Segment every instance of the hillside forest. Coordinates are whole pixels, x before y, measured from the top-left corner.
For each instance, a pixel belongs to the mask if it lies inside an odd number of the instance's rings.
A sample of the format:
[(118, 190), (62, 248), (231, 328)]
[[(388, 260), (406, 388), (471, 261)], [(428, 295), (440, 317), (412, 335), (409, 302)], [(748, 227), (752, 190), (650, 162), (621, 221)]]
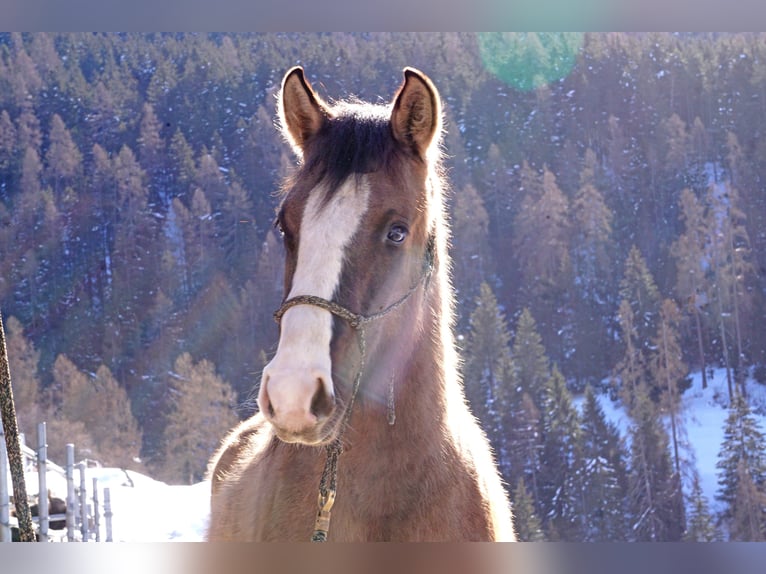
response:
[[(50, 457), (62, 459), (65, 443), (74, 442), (83, 456), (182, 483), (201, 480), (208, 458), (226, 429), (254, 412), (259, 372), (275, 351), (278, 333), (272, 314), (282, 299), (282, 244), (273, 222), (280, 183), (296, 162), (275, 129), (275, 97), (284, 71), (299, 63), (318, 92), (328, 100), (352, 95), (375, 102), (388, 102), (409, 65), (430, 75), (445, 102), (445, 157), (450, 183), (453, 272), (466, 395), (490, 437), (515, 508), (522, 540), (766, 540), (766, 447), (749, 398), (754, 386), (766, 385), (766, 34), (572, 33), (452, 33), (190, 34), (4, 33), (0, 36), (0, 296), (20, 425), (31, 443), (37, 422), (47, 420)], [(703, 387), (712, 369), (726, 372), (726, 394), (717, 398), (730, 413), (720, 455), (716, 513), (700, 490), (693, 461), (685, 458), (679, 412), (692, 372), (701, 373)], [(621, 404), (632, 420), (627, 435), (607, 421), (597, 399), (604, 393)]]

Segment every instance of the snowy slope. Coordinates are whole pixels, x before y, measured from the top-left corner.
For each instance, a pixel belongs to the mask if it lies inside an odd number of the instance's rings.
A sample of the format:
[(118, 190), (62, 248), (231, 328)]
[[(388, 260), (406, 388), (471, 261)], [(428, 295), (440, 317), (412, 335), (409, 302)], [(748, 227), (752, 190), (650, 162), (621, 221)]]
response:
[[(712, 511), (716, 512), (721, 509), (714, 497), (718, 488), (716, 464), (722, 440), (725, 421), (728, 415), (728, 394), (725, 370), (719, 369), (714, 371), (712, 376), (708, 376), (708, 388), (703, 390), (700, 372), (692, 374), (692, 386), (684, 393), (681, 432), (685, 431), (689, 448), (681, 451), (681, 456), (696, 467), (700, 477), (701, 486)], [(616, 423), (622, 435), (626, 437), (629, 420), (622, 408), (611, 401), (606, 395), (601, 395), (600, 402), (608, 419)], [(751, 406), (762, 413), (766, 404), (766, 387), (750, 379), (746, 385)], [(756, 414), (761, 430), (766, 432), (766, 417)], [(685, 477), (685, 493), (690, 491), (690, 477)]]

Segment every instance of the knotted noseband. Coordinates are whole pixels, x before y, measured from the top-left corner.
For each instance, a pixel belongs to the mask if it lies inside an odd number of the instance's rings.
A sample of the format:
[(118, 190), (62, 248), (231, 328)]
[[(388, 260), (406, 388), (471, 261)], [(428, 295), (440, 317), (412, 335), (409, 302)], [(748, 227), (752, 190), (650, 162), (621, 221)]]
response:
[[(326, 446), (327, 456), (319, 487), (318, 510), (312, 541), (317, 542), (327, 541), (331, 511), (336, 495), (337, 469), (338, 459), (343, 450), (342, 438), (353, 408), (354, 402), (360, 386), (365, 364), (366, 348), (365, 326), (384, 317), (400, 307), (411, 297), (422, 283), (427, 290), (434, 266), (434, 236), (430, 235), (428, 240), (424, 257), (422, 271), (417, 281), (397, 300), (380, 311), (369, 315), (354, 312), (333, 301), (312, 295), (299, 295), (286, 300), (274, 314), (275, 321), (279, 324), (286, 311), (298, 305), (310, 305), (327, 311), (348, 323), (351, 328), (357, 331), (360, 354), (360, 364), (353, 385), (351, 395), (336, 438)], [(393, 401), (393, 379), (389, 395), (389, 424), (394, 424)]]

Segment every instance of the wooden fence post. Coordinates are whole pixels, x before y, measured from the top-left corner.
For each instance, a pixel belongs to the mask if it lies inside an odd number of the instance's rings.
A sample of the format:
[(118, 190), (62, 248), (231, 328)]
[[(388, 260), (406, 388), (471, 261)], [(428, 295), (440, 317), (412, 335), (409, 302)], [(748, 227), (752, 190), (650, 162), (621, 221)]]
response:
[(106, 542), (113, 542), (112, 531), (112, 514), (110, 494), (110, 488), (106, 487), (104, 490), (104, 513), (106, 525)]
[(10, 492), (8, 479), (9, 465), (5, 443), (4, 430), (0, 424), (0, 542), (12, 542), (12, 537), (10, 527)]
[(80, 477), (80, 509), (81, 523), (82, 541), (86, 543), (89, 539), (89, 519), (85, 472), (86, 466), (86, 462), (80, 462), (78, 466)]
[(46, 422), (38, 423), (38, 440), (37, 463), (39, 490), (38, 501), (38, 517), (39, 521), (38, 534), (40, 542), (48, 542), (48, 537), (49, 523), (47, 477), (47, 443)]
[(93, 484), (93, 493), (92, 497), (93, 501), (93, 509), (94, 525), (95, 541), (98, 542), (100, 541), (100, 512), (99, 508), (98, 487), (98, 480), (95, 476), (92, 480)]
[(66, 517), (67, 539), (70, 543), (74, 541), (74, 534), (76, 526), (76, 509), (77, 501), (75, 493), (74, 478), (74, 446), (71, 442), (66, 445), (66, 479), (67, 487), (66, 510)]

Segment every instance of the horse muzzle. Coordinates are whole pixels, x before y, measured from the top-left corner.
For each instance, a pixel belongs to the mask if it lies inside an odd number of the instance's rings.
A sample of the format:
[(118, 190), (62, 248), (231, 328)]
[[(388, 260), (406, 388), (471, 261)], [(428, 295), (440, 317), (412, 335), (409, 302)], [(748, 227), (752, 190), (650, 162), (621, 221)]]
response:
[(284, 442), (314, 445), (326, 442), (334, 435), (336, 403), (330, 374), (321, 369), (297, 368), (287, 368), (272, 364), (265, 367), (258, 398), (259, 408), (264, 417), (271, 423), (278, 437)]

